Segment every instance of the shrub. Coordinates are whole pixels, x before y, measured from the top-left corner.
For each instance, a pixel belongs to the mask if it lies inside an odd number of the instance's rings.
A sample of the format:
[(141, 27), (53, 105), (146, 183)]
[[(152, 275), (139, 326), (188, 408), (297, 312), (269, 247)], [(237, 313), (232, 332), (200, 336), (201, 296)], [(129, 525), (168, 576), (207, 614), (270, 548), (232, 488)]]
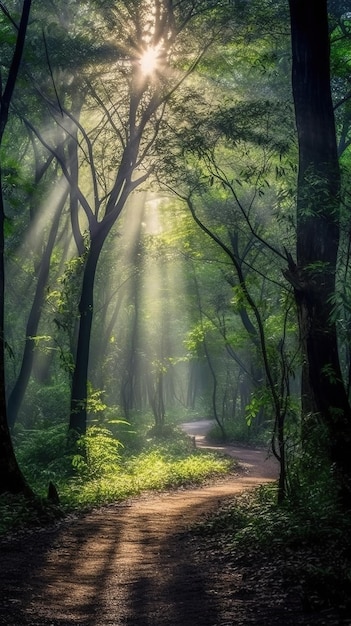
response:
[(53, 426), (48, 424), (46, 428), (30, 429), (23, 428), (18, 424), (14, 441), (17, 458), (22, 470), (30, 482), (34, 483), (38, 487), (41, 481), (47, 485), (50, 480), (55, 481), (59, 478), (68, 474), (71, 472), (71, 457), (67, 451), (67, 427), (64, 423)]
[(87, 429), (87, 433), (78, 440), (77, 444), (83, 453), (75, 454), (72, 459), (72, 465), (79, 473), (89, 478), (95, 478), (117, 472), (119, 468), (120, 455), (119, 450), (122, 444), (115, 438), (110, 430), (105, 427), (97, 426), (91, 426)]

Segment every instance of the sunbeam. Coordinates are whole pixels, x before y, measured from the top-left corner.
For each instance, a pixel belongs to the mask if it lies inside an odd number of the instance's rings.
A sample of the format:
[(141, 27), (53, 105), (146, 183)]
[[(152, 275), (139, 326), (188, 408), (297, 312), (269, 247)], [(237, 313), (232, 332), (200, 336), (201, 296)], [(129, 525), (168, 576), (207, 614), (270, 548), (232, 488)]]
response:
[(151, 46), (146, 49), (142, 55), (140, 59), (140, 66), (142, 73), (146, 76), (150, 75), (157, 69), (160, 58), (160, 46), (154, 47)]
[[(91, 353), (94, 365), (90, 374), (95, 387), (108, 389), (108, 401), (112, 404), (121, 402), (120, 395), (128, 410), (137, 409), (142, 410), (149, 409), (161, 419), (165, 409), (186, 401), (189, 365), (186, 359), (184, 340), (189, 328), (186, 287), (186, 280), (183, 274), (182, 262), (176, 254), (167, 252), (167, 240), (173, 227), (173, 217), (171, 212), (167, 215), (164, 209), (165, 199), (149, 192), (135, 194), (126, 205), (119, 227), (119, 235), (113, 239), (115, 252), (109, 257), (110, 283), (105, 273), (103, 288), (99, 289), (96, 297), (98, 318), (96, 324), (99, 330), (95, 335)], [(104, 360), (106, 365), (96, 368), (96, 363)], [(119, 383), (111, 386), (111, 379)]]

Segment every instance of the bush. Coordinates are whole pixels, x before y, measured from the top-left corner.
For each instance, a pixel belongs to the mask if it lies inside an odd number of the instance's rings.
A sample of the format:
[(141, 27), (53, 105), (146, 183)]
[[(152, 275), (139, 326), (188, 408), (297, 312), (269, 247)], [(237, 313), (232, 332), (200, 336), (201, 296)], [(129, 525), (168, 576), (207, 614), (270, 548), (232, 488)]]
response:
[(14, 444), (17, 458), (22, 470), (30, 483), (34, 484), (40, 491), (40, 483), (47, 485), (50, 480), (55, 481), (71, 473), (72, 465), (72, 459), (67, 450), (67, 426), (64, 424), (59, 424), (55, 426), (49, 425), (45, 428), (31, 429), (22, 428), (19, 424), (16, 428), (16, 434), (14, 438)]
[[(236, 421), (224, 422), (225, 436), (225, 440), (227, 443), (236, 442), (248, 445), (266, 445), (269, 441), (271, 436), (270, 432), (263, 429), (259, 431), (251, 426), (248, 426), (246, 422), (242, 420)], [(208, 439), (215, 442), (223, 442), (223, 434), (217, 423), (211, 429), (207, 436)]]
[(38, 428), (49, 424), (52, 425), (66, 420), (69, 410), (70, 397), (69, 388), (66, 382), (52, 385), (41, 385), (32, 380), (28, 387), (25, 401), (21, 410), (19, 422), (27, 428)]
[(81, 454), (75, 454), (72, 459), (72, 465), (79, 473), (89, 478), (97, 478), (106, 475), (112, 474), (118, 471), (120, 458), (119, 450), (122, 444), (115, 438), (110, 430), (104, 427), (98, 426), (89, 426), (87, 433), (78, 440), (77, 445), (82, 452)]

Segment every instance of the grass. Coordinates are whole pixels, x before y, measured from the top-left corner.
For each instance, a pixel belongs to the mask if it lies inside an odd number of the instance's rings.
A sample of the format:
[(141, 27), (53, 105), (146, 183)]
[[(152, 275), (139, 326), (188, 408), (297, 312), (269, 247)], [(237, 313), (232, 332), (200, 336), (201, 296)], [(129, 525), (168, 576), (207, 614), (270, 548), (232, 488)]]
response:
[(70, 481), (59, 484), (58, 488), (63, 506), (68, 509), (84, 508), (122, 500), (146, 491), (167, 489), (200, 482), (209, 477), (225, 473), (229, 470), (229, 463), (208, 454), (192, 454), (184, 458), (171, 458), (160, 445), (155, 449), (130, 458), (126, 458), (117, 471), (107, 473), (89, 480), (75, 478)]
[[(76, 454), (72, 456), (66, 453), (66, 430), (59, 425), (49, 429), (19, 433), (17, 439), (16, 452), (22, 469), (29, 483), (41, 499), (39, 507), (28, 507), (28, 503), (21, 497), (10, 496), (6, 494), (0, 498), (0, 534), (28, 525), (39, 524), (49, 521), (56, 515), (63, 515), (73, 511), (80, 511), (116, 501), (121, 501), (146, 491), (171, 489), (187, 485), (198, 484), (208, 478), (227, 473), (233, 465), (233, 461), (205, 451), (194, 450), (190, 439), (176, 430), (172, 431), (167, 439), (159, 441), (152, 438), (144, 439), (144, 448), (140, 451), (133, 446), (122, 447), (112, 431), (104, 427), (91, 427), (82, 442), (87, 454)], [(49, 481), (54, 482), (60, 497), (60, 506), (47, 506), (46, 497)]]

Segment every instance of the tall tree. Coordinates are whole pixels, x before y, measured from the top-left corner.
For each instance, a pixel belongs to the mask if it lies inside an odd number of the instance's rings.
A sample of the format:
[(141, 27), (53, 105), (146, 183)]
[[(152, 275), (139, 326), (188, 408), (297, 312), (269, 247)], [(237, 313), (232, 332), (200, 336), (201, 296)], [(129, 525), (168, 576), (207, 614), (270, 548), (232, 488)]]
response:
[(292, 61), (292, 82), (299, 150), (299, 159), (297, 205), (297, 259), (295, 264), (291, 256), (286, 276), (293, 285), (298, 312), (304, 362), (302, 390), (304, 399), (304, 433), (306, 438), (312, 437), (315, 425), (322, 422), (327, 431), (323, 451), (337, 470), (338, 483), (343, 500), (351, 507), (351, 412), (340, 369), (336, 326), (332, 316), (340, 230), (340, 177), (333, 107), (330, 85), (330, 50), (328, 26), (327, 0), (289, 0), (291, 23)]
[[(7, 422), (6, 391), (5, 386), (5, 348), (6, 344), (4, 334), (4, 303), (5, 283), (4, 260), (5, 225), (5, 212), (2, 188), (2, 168), (0, 155), (0, 494), (6, 492), (17, 493), (22, 492), (28, 495), (33, 495), (19, 468), (14, 452)], [(23, 52), (31, 6), (31, 0), (24, 0), (20, 22), (17, 31), (16, 42), (4, 89), (1, 94), (0, 105), (0, 149), (9, 115), (9, 110), (17, 78)], [(13, 21), (2, 4), (1, 9), (12, 23)]]
[[(125, 42), (118, 50), (116, 71), (121, 83), (113, 86), (121, 98), (120, 103), (115, 102), (113, 92), (101, 85), (99, 79), (95, 84), (89, 83), (91, 99), (100, 107), (101, 122), (93, 131), (94, 140), (88, 139), (88, 150), (94, 189), (94, 208), (80, 194), (79, 199), (85, 212), (89, 231), (89, 241), (79, 306), (79, 330), (72, 384), (70, 428), (72, 432), (84, 433), (86, 428), (87, 410), (87, 389), (90, 342), (93, 321), (95, 276), (101, 252), (107, 238), (133, 191), (148, 179), (152, 172), (159, 148), (158, 144), (159, 132), (162, 126), (168, 101), (196, 64), (200, 50), (194, 45), (188, 66), (184, 72), (171, 71), (169, 59), (174, 51), (178, 36), (182, 34), (191, 19), (206, 8), (206, 3), (182, 2), (176, 10), (170, 2), (156, 2), (151, 6), (147, 3), (124, 2), (116, 6), (109, 15), (116, 27), (126, 34)], [(105, 169), (108, 173), (99, 174), (92, 166), (93, 155), (91, 151), (96, 136), (114, 142), (115, 150), (110, 162), (117, 165), (113, 171), (110, 163)], [(100, 93), (109, 99), (105, 105)], [(104, 164), (105, 148), (101, 157)], [(200, 53), (206, 46), (201, 43)]]

